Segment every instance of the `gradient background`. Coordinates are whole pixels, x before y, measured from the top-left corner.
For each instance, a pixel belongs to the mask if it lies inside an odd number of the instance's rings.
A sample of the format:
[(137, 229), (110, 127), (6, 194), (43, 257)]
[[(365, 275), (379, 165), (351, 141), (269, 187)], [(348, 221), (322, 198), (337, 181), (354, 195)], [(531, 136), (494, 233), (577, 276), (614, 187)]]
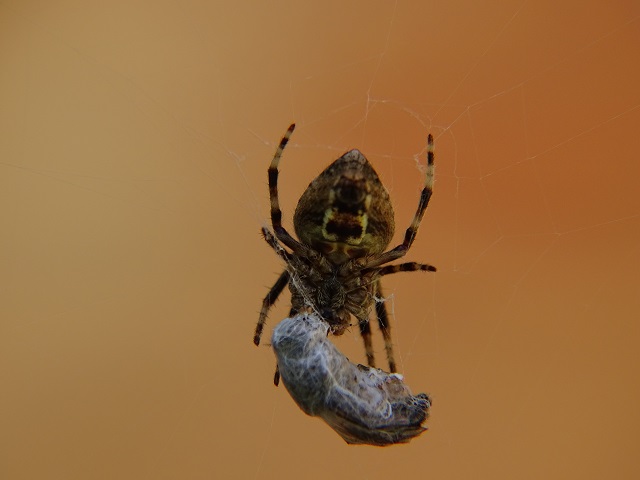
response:
[[(294, 2), (116, 1), (100, 7), (76, 0), (41, 2), (0, 2), (0, 476), (7, 479), (404, 478), (638, 478), (640, 295), (640, 161), (640, 8), (637, 1), (565, 1), (318, 2), (315, 6)], [(287, 227), (303, 188), (331, 161), (352, 147), (361, 149), (378, 170), (394, 201), (398, 243), (417, 206), (426, 134), (433, 131), (436, 141), (436, 190), (408, 260), (429, 262), (440, 268), (436, 274), (410, 273), (385, 278), (399, 365), (414, 392), (429, 391), (434, 400), (428, 432), (408, 445), (387, 448), (349, 447), (321, 421), (303, 415), (283, 389), (271, 385), (275, 358), (267, 345), (256, 349), (251, 340), (261, 300), (283, 266), (258, 233), (268, 221), (267, 167), (278, 140), (292, 120), (299, 125), (281, 163), (281, 202)], [(353, 331), (335, 341), (352, 360), (364, 362), (360, 337)], [(286, 297), (271, 314), (265, 335), (288, 312)]]

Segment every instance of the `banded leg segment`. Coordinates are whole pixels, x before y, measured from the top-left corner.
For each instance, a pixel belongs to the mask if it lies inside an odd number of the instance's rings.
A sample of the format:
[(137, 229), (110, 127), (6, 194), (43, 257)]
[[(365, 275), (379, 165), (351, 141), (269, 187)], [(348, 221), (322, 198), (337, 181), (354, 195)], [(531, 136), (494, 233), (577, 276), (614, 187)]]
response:
[(376, 316), (377, 316), (379, 327), (382, 333), (384, 341), (385, 350), (389, 366), (389, 372), (393, 373), (397, 372), (393, 349), (393, 345), (391, 337), (391, 332), (388, 314), (385, 301), (383, 299), (383, 295), (379, 280), (376, 284), (375, 303)]
[(408, 250), (415, 239), (416, 234), (427, 207), (433, 191), (434, 175), (434, 145), (433, 136), (429, 133), (427, 141), (427, 163), (425, 179), (425, 184), (422, 191), (418, 207), (412, 223), (405, 233), (405, 237), (402, 245)]
[(434, 149), (433, 136), (429, 133), (427, 141), (427, 163), (425, 179), (425, 183), (422, 191), (417, 209), (413, 219), (406, 231), (403, 243), (399, 245), (391, 250), (380, 255), (365, 267), (369, 268), (373, 268), (395, 260), (404, 256), (411, 246), (415, 238), (433, 191), (434, 175)]
[(375, 367), (375, 361), (373, 348), (372, 341), (371, 328), (369, 320), (365, 318), (365, 321), (359, 321), (360, 333), (363, 339), (367, 361), (368, 366)]
[(260, 344), (261, 337), (268, 312), (271, 307), (275, 302), (289, 281), (289, 273), (286, 269), (279, 277), (263, 300), (258, 322), (254, 334), (254, 343), (256, 346)]
[(292, 250), (298, 250), (302, 245), (290, 235), (282, 225), (282, 213), (279, 204), (278, 188), (277, 188), (279, 172), (278, 167), (283, 151), (287, 144), (295, 128), (295, 124), (291, 124), (281, 140), (268, 169), (268, 180), (270, 200), (271, 218), (272, 224), (276, 237)]
[(414, 262), (408, 262), (399, 264), (386, 266), (379, 269), (378, 274), (379, 276), (383, 276), (400, 272), (427, 271), (433, 272), (437, 271), (436, 267), (429, 264), (425, 264)]

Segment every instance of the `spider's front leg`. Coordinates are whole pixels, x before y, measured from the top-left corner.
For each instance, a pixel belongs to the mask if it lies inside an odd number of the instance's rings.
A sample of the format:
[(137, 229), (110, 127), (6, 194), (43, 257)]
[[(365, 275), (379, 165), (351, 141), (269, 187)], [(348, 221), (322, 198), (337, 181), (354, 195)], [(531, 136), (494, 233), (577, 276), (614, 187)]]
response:
[(415, 239), (419, 227), (433, 192), (434, 174), (434, 149), (433, 136), (429, 133), (427, 143), (427, 162), (425, 183), (420, 198), (417, 210), (410, 225), (406, 230), (404, 239), (402, 243), (394, 248), (373, 258), (366, 264), (365, 268), (372, 268), (380, 266), (403, 257), (407, 252)]
[[(283, 151), (287, 144), (295, 128), (295, 124), (291, 124), (287, 131), (281, 140), (268, 169), (268, 179), (270, 202), (270, 212), (272, 225), (275, 235), (281, 242), (292, 250), (295, 255), (302, 256), (312, 256), (312, 250), (292, 237), (282, 224), (282, 212), (279, 205), (278, 184), (279, 169), (278, 168)], [(263, 227), (263, 234), (265, 229)]]
[(271, 307), (275, 302), (289, 281), (289, 272), (286, 270), (282, 272), (277, 280), (263, 300), (258, 322), (255, 330), (253, 342), (257, 347), (260, 343), (261, 337), (268, 313)]
[(404, 263), (396, 264), (383, 267), (378, 270), (378, 275), (381, 277), (386, 275), (393, 274), (399, 272), (426, 271), (437, 272), (437, 268), (429, 264), (425, 264), (414, 262), (406, 262)]
[(281, 241), (288, 247), (293, 250), (299, 249), (300, 244), (287, 231), (282, 225), (282, 212), (279, 205), (278, 184), (278, 179), (279, 173), (278, 166), (283, 152), (295, 128), (295, 124), (291, 124), (285, 134), (282, 138), (277, 148), (268, 170), (268, 180), (270, 200), (271, 220), (275, 235)]

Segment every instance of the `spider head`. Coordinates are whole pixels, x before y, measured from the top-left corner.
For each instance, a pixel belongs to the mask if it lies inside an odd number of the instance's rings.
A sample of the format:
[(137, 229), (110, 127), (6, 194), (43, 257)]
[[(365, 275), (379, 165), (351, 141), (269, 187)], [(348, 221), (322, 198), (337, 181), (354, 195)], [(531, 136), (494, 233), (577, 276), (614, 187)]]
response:
[(379, 253), (385, 250), (393, 236), (394, 228), (394, 216), (388, 193), (371, 165), (361, 152), (355, 149), (346, 153), (326, 168), (309, 186), (300, 199), (294, 215), (294, 228), (301, 242), (322, 253), (334, 264), (341, 264), (351, 259)]
[(329, 324), (329, 328), (331, 333), (336, 336), (342, 335), (350, 325), (350, 315), (347, 310), (344, 309), (334, 310), (330, 308), (323, 308), (320, 312), (322, 319)]

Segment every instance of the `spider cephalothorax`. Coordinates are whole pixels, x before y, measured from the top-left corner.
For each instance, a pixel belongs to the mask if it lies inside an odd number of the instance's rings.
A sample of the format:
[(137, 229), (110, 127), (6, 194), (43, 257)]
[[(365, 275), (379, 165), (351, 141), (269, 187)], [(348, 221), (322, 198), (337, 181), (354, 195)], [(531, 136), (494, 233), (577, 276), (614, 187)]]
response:
[(396, 372), (388, 318), (379, 281), (380, 277), (401, 271), (435, 271), (434, 266), (412, 262), (382, 266), (404, 256), (412, 244), (431, 195), (433, 182), (433, 137), (428, 135), (426, 180), (415, 216), (400, 245), (385, 252), (394, 234), (394, 216), (388, 193), (368, 160), (357, 150), (351, 150), (327, 167), (309, 186), (300, 199), (294, 215), (294, 228), (300, 241), (293, 238), (282, 225), (277, 188), (278, 166), (281, 155), (295, 127), (291, 125), (282, 139), (268, 170), (272, 223), (275, 235), (263, 227), (263, 233), (267, 242), (286, 263), (286, 268), (264, 299), (253, 342), (259, 344), (268, 310), (288, 283), (292, 295), (290, 316), (305, 311), (315, 311), (328, 323), (332, 334), (341, 335), (351, 323), (351, 315), (356, 318), (364, 341), (368, 364), (374, 367), (374, 358), (369, 320), (370, 310), (374, 304), (380, 328), (383, 334), (390, 372)]

